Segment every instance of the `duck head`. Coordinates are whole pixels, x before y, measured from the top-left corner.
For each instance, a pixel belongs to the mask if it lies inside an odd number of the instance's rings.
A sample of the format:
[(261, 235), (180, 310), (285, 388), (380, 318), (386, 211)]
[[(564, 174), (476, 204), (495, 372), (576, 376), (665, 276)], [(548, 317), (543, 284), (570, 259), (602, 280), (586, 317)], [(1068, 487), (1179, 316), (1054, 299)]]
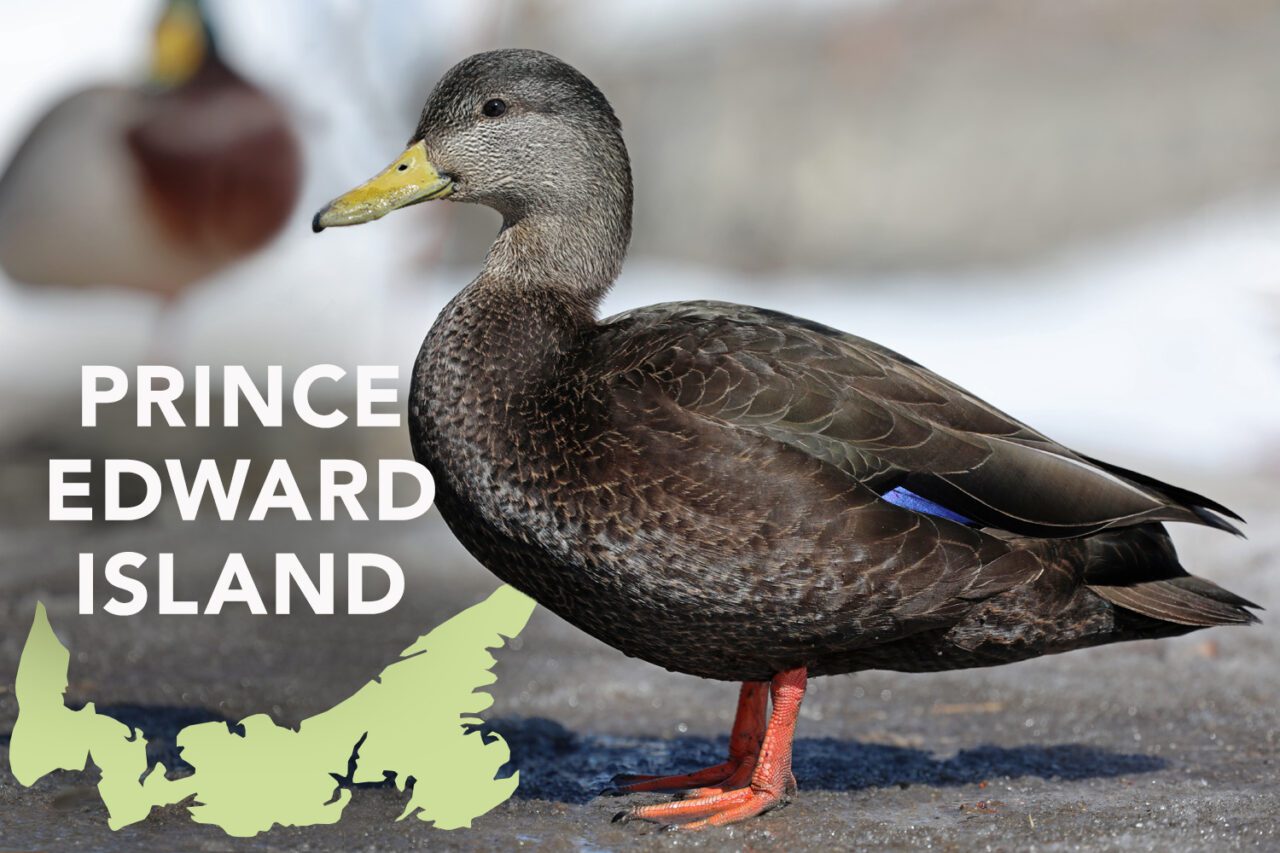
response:
[[(470, 56), (448, 71), (430, 95), (408, 148), (378, 175), (327, 204), (314, 217), (313, 230), (370, 222), (400, 208), (435, 199), (477, 203), (493, 208), (503, 215), (503, 231), (490, 254), (489, 267), (502, 262), (505, 242), (514, 254), (520, 245), (537, 249), (525, 253), (523, 270), (537, 264), (555, 267), (553, 255), (561, 255), (560, 269), (543, 269), (549, 275), (615, 274), (630, 235), (631, 174), (619, 122), (606, 98), (585, 76), (552, 55), (532, 50), (499, 50)], [(569, 241), (553, 251), (554, 240)]]
[(203, 4), (198, 0), (168, 0), (153, 32), (151, 56), (150, 83), (158, 89), (167, 89), (180, 86), (191, 80), (206, 62), (215, 55), (215, 47)]

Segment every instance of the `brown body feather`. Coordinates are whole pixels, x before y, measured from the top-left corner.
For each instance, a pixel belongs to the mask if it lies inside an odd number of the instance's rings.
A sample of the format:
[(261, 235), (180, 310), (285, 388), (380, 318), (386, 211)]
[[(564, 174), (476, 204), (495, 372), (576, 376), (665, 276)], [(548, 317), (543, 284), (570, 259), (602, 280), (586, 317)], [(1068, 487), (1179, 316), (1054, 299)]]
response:
[[(415, 451), (438, 479), (440, 509), (463, 543), (496, 573), (602, 641), (668, 668), (723, 680), (761, 680), (799, 665), (818, 675), (877, 668), (919, 671), (990, 665), (1114, 641), (1182, 633), (1194, 626), (1251, 621), (1245, 601), (1190, 586), (1157, 520), (1204, 521), (1192, 507), (1096, 466), (904, 358), (858, 339), (771, 312), (720, 303), (682, 303), (642, 309), (598, 323), (583, 321), (572, 305), (539, 304), (483, 278), (455, 299), (426, 340), (414, 384)], [(986, 518), (980, 529), (892, 505), (879, 496), (903, 481), (932, 495), (931, 483), (962, 484)]]
[(151, 95), (146, 112), (127, 132), (127, 141), (157, 218), (171, 238), (192, 252), (210, 255), (211, 260), (236, 258), (260, 248), (280, 230), (293, 209), (301, 181), (301, 160), (299, 147), (281, 107), (213, 54), (191, 80), (178, 89)]

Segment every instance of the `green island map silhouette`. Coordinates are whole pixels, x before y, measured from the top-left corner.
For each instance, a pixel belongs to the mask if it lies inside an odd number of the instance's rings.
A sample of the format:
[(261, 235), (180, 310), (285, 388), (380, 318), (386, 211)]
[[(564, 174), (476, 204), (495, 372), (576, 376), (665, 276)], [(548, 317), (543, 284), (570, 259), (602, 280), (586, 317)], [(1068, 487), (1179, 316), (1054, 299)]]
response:
[(220, 721), (190, 725), (176, 735), (182, 758), (196, 769), (190, 776), (170, 780), (163, 765), (148, 765), (145, 737), (132, 727), (96, 711), (92, 702), (75, 711), (65, 704), (70, 653), (56, 638), (43, 605), (39, 603), (14, 682), (19, 711), (10, 742), (10, 766), (19, 783), (28, 787), (55, 770), (84, 770), (90, 760), (102, 772), (98, 786), (113, 831), (145, 819), (153, 808), (194, 799), (188, 809), (194, 821), (216, 825), (232, 836), (251, 837), (276, 825), (296, 826), (337, 823), (352, 794), (336, 782), (354, 765), (351, 782), (380, 782), (390, 773), (401, 792), (412, 777), (413, 791), (400, 819), (413, 815), (442, 829), (460, 828), (510, 798), (518, 784), (518, 774), (495, 778), (511, 754), (502, 737), (474, 730), (493, 698), (481, 689), (495, 682), (491, 652), (522, 631), (536, 603), (505, 585), (484, 601), (465, 610), (418, 639), (376, 677), (339, 705), (302, 721), (296, 729), (280, 726), (264, 713), (248, 716), (235, 727)]

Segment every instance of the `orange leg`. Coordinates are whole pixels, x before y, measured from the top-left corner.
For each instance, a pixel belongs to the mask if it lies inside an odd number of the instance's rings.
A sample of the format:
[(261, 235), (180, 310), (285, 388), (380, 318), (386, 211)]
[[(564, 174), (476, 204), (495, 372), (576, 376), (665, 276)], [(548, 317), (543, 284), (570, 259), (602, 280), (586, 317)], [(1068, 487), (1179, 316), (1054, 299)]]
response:
[(613, 778), (613, 786), (604, 793), (611, 795), (623, 795), (642, 792), (699, 789), (703, 786), (727, 784), (730, 779), (742, 778), (734, 787), (744, 784), (750, 778), (764, 735), (769, 686), (766, 682), (745, 682), (742, 686), (730, 739), (728, 759), (720, 764), (688, 774), (663, 776), (620, 774)]
[(692, 798), (632, 808), (615, 815), (615, 822), (640, 819), (675, 825), (682, 829), (697, 829), (736, 822), (762, 813), (783, 803), (795, 789), (795, 781), (791, 771), (792, 743), (799, 710), (805, 689), (807, 672), (801, 667), (778, 674), (771, 682), (772, 711), (748, 785), (736, 789), (720, 788)]

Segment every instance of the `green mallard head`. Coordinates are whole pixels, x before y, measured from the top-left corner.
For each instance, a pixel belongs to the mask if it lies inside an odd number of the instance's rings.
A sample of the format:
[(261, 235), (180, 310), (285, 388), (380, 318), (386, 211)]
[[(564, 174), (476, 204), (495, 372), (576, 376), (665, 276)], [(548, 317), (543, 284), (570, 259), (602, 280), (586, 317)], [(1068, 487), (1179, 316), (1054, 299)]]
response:
[(188, 82), (215, 53), (214, 39), (203, 4), (198, 0), (168, 0), (153, 32), (149, 80), (156, 88), (175, 88)]

